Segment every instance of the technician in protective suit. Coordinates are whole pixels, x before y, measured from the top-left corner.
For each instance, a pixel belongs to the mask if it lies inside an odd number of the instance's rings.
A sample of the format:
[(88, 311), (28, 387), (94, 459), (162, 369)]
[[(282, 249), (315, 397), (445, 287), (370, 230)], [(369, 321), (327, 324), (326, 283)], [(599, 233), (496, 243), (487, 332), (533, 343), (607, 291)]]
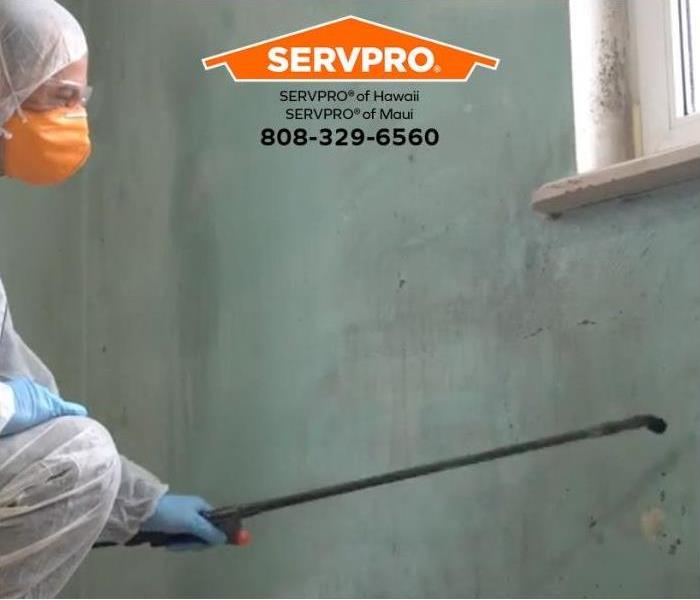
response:
[[(89, 417), (83, 406), (61, 400), (52, 374), (15, 332), (4, 288), (0, 280), (0, 596), (55, 597), (97, 540), (124, 544), (140, 530), (190, 534), (201, 540), (200, 546), (226, 543), (225, 535), (199, 514), (210, 506), (199, 497), (167, 495), (167, 487), (147, 471), (119, 455), (107, 430)], [(36, 185), (58, 184), (73, 175), (87, 161), (90, 151), (86, 106), (91, 90), (87, 83), (87, 43), (80, 25), (67, 10), (53, 0), (0, 0), (0, 169), (5, 176)]]

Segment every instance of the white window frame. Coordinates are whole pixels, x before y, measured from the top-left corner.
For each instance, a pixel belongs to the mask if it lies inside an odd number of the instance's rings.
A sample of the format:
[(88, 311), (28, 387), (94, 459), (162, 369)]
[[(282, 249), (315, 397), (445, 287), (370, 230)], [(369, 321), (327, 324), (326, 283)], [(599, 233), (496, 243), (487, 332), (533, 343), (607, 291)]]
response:
[(676, 0), (633, 0), (630, 4), (631, 29), (635, 38), (637, 87), (641, 124), (642, 155), (646, 156), (672, 149), (693, 144), (700, 144), (700, 113), (688, 116), (677, 116), (676, 98), (682, 83), (682, 74), (678, 72), (679, 57), (673, 44), (672, 29), (679, 27), (671, 4)]

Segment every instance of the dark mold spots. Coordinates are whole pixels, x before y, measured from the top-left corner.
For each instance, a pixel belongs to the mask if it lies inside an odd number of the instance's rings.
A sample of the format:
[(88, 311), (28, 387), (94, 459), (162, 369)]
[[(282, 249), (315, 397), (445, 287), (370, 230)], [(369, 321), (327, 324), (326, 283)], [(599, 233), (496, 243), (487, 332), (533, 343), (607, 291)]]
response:
[(590, 325), (595, 325), (596, 323), (595, 321), (588, 319), (583, 319), (583, 320), (578, 322), (578, 325), (585, 325), (583, 326)]
[(536, 336), (545, 330), (541, 327), (536, 330), (522, 337), (522, 339), (528, 339)]
[(588, 527), (591, 528), (593, 528), (597, 525), (597, 521), (592, 515), (589, 519)]
[(666, 495), (665, 490), (661, 490), (659, 494), (659, 498), (662, 503), (665, 501)]
[(626, 105), (628, 100), (625, 79), (627, 56), (626, 48), (624, 42), (611, 35), (607, 35), (599, 40), (600, 47), (599, 52), (600, 53), (597, 79), (600, 83), (597, 100), (600, 108), (609, 111), (617, 111), (623, 109)]
[(682, 542), (681, 542), (680, 538), (676, 538), (676, 540), (669, 546), (668, 553), (670, 555), (675, 555), (678, 549)]

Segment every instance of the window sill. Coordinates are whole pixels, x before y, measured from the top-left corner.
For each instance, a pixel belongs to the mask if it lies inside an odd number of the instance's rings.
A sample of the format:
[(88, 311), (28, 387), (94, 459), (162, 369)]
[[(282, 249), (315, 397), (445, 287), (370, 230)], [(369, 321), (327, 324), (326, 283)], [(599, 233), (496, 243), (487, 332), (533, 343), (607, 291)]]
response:
[(535, 190), (532, 197), (532, 208), (537, 212), (553, 216), (584, 206), (656, 189), (674, 183), (700, 177), (700, 143), (616, 164), (597, 170), (547, 183)]

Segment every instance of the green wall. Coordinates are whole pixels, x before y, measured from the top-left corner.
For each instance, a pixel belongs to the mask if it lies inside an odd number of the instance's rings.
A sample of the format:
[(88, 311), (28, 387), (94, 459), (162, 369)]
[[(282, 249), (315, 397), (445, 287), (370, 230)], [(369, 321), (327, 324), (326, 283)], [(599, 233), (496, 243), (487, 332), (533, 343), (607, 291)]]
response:
[[(71, 4), (86, 27), (91, 48), (93, 159), (79, 178), (52, 194), (33, 194), (4, 182), (0, 265), (15, 305), (18, 325), (56, 371), (67, 392), (86, 403), (110, 429), (124, 452), (162, 475), (176, 491), (201, 493), (216, 504), (253, 500), (648, 411), (667, 417), (671, 429), (662, 439), (639, 433), (523, 457), (251, 519), (254, 545), (181, 556), (142, 548), (94, 551), (65, 594), (84, 596), (687, 596), (699, 594), (696, 436), (700, 382), (700, 184), (693, 182), (637, 198), (582, 210), (555, 221), (542, 220), (529, 209), (530, 192), (540, 183), (573, 172), (573, 127), (565, 1), (255, 1), (77, 0)], [(424, 85), (416, 125), (438, 127), (443, 137), (436, 148), (288, 149), (260, 147), (259, 128), (283, 126), (276, 84), (234, 85), (223, 70), (203, 72), (200, 57), (351, 13), (501, 57), (499, 71), (478, 70), (469, 84)], [(640, 530), (641, 514), (656, 506), (666, 513), (666, 537), (648, 541)]]

